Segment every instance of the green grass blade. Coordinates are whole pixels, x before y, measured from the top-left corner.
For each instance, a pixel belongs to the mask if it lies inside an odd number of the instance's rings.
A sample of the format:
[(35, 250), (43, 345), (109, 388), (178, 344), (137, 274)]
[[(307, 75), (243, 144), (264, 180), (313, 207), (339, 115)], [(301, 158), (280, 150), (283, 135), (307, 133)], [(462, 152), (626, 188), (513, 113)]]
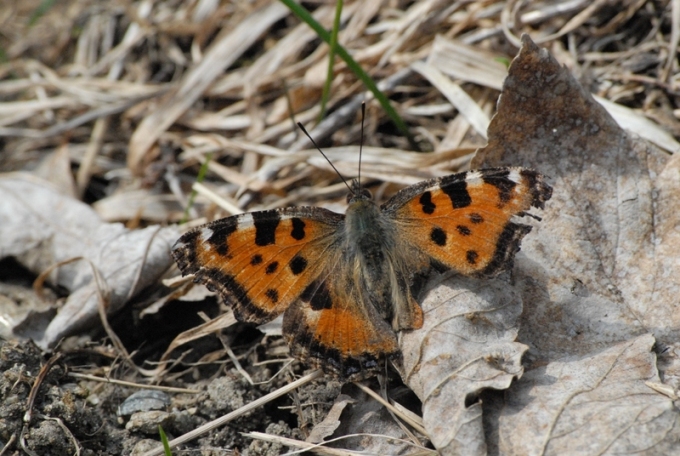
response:
[(327, 76), (323, 89), (321, 101), (321, 111), (318, 119), (319, 123), (325, 115), (327, 102), (330, 97), (330, 91), (333, 79), (334, 71), (334, 65), (336, 53), (338, 34), (341, 22), (341, 18), (343, 5), (343, 0), (337, 0), (336, 5), (335, 16), (329, 44), (329, 60)]
[[(400, 132), (408, 139), (413, 149), (418, 150), (418, 147), (410, 133), (405, 123), (394, 109), (386, 96), (380, 91), (375, 83), (372, 79), (349, 54), (344, 47), (338, 44), (336, 50), (337, 55), (344, 60), (349, 68), (364, 84), (369, 91), (371, 91)], [(279, 0), (285, 5), (301, 20), (310, 26), (322, 40), (329, 44), (331, 41), (331, 34), (319, 24), (305, 8), (292, 0)]]
[(55, 0), (42, 0), (41, 2), (33, 12), (30, 17), (28, 22), (29, 26), (35, 25), (40, 18), (46, 14), (49, 9), (51, 9), (55, 2)]
[(172, 453), (169, 444), (169, 442), (165, 433), (161, 426), (159, 424), (159, 432), (161, 441), (163, 445), (164, 451), (165, 456), (172, 456)]

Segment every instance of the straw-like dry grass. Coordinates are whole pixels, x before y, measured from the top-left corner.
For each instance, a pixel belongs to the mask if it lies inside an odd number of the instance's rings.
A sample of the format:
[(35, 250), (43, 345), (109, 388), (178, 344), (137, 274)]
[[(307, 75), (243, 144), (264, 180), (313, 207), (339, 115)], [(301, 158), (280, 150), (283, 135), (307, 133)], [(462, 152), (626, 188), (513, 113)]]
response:
[[(412, 156), (409, 145), (341, 60), (336, 63), (327, 118), (317, 125), (321, 91), (326, 75), (328, 46), (278, 2), (246, 2), (56, 2), (40, 16), (38, 1), (15, 1), (1, 8), (0, 26), (5, 62), (0, 68), (0, 134), (4, 139), (2, 169), (21, 169), (60, 149), (67, 149), (75, 174), (78, 194), (102, 202), (107, 220), (129, 220), (126, 204), (137, 198), (180, 203), (147, 215), (141, 207), (141, 219), (176, 221), (200, 162), (213, 152), (207, 183), (242, 208), (253, 208), (258, 201), (267, 204), (294, 191), (295, 197), (285, 203), (301, 204), (327, 198), (325, 190), (336, 179), (319, 158), (292, 120), (302, 122), (348, 176), (355, 174), (356, 152), (333, 152), (332, 146), (358, 146), (360, 101), (368, 100), (365, 146), (392, 148), (390, 155), (369, 149), (364, 165), (367, 176), (402, 184), (445, 170), (465, 168), (470, 151), (483, 144), (484, 127), (492, 113), (504, 72), (504, 63), (513, 57), (519, 35), (525, 31), (570, 67), (597, 96), (634, 109), (639, 118), (648, 118), (672, 135), (679, 135), (677, 54), (679, 20), (671, 2), (530, 2), (356, 2), (345, 4), (340, 42), (384, 90), (409, 127), (421, 149), (436, 155)], [(333, 21), (334, 3), (312, 5), (316, 19), (328, 27)], [(438, 85), (430, 67), (453, 74), (460, 84)], [(429, 68), (420, 67), (425, 58)]]

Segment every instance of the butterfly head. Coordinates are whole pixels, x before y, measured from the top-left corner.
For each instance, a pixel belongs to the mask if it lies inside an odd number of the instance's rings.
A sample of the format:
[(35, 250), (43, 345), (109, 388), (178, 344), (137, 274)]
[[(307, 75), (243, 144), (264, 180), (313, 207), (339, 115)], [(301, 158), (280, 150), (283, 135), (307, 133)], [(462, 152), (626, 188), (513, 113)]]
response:
[(367, 189), (361, 186), (360, 182), (356, 179), (353, 179), (350, 188), (350, 192), (347, 196), (347, 203), (349, 204), (356, 201), (363, 200), (372, 200), (372, 196), (371, 192)]

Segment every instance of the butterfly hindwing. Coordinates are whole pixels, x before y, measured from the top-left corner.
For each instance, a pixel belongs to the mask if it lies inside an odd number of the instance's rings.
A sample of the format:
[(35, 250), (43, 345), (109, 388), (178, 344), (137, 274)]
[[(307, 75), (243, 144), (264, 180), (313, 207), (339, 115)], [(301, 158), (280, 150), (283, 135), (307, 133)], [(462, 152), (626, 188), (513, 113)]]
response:
[(279, 315), (294, 302), (322, 271), (320, 259), (334, 242), (338, 225), (342, 224), (344, 216), (321, 208), (309, 207), (299, 207), (250, 213), (224, 218), (198, 228), (183, 235), (173, 248), (173, 255), (183, 274), (195, 274), (196, 280), (205, 284), (228, 301), (239, 320), (257, 323), (267, 322)]
[(492, 275), (511, 266), (514, 255), (518, 250), (522, 238), (531, 230), (530, 226), (511, 221), (514, 216), (521, 216), (532, 207), (542, 208), (551, 195), (552, 189), (543, 181), (543, 177), (535, 171), (522, 168), (497, 168), (456, 174), (423, 182), (404, 189), (383, 205), (383, 212), (394, 219), (404, 240), (414, 245), (437, 263), (466, 275)]
[(374, 374), (380, 370), (385, 359), (398, 357), (400, 353), (395, 334), (387, 322), (381, 318), (373, 304), (364, 301), (365, 297), (352, 281), (346, 271), (342, 271), (342, 264), (337, 264), (324, 278), (313, 282), (306, 293), (284, 313), (283, 333), (289, 344), (292, 354), (315, 366), (323, 368), (346, 380), (358, 380)]

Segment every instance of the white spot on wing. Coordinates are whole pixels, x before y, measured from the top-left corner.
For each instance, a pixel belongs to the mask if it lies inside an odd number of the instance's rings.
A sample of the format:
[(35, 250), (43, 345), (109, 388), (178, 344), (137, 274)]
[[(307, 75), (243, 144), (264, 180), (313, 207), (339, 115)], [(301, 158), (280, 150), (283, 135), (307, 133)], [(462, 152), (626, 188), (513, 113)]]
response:
[(522, 177), (519, 170), (515, 168), (513, 168), (512, 170), (511, 168), (509, 175), (508, 174), (508, 179), (517, 184), (521, 184), (522, 182)]
[(211, 238), (214, 233), (212, 229), (207, 227), (203, 227), (201, 230), (201, 237), (202, 241), (206, 242)]
[(482, 173), (479, 171), (471, 171), (466, 174), (465, 179), (467, 183), (468, 186), (476, 186), (481, 185), (483, 184)]
[(206, 227), (202, 227), (201, 230), (200, 237), (202, 241), (201, 244), (201, 248), (204, 250), (208, 251), (212, 249), (214, 247), (208, 242), (214, 233), (213, 229)]
[(245, 213), (238, 216), (238, 226), (241, 227), (251, 226), (255, 223), (253, 218), (252, 213)]

